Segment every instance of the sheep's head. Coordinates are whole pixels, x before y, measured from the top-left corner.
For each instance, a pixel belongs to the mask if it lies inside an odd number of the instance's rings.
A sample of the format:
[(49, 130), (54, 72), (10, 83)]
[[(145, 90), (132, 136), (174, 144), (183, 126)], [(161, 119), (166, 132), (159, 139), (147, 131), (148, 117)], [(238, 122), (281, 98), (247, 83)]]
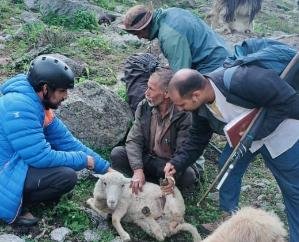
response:
[(130, 183), (131, 179), (125, 177), (120, 173), (116, 171), (111, 171), (113, 172), (107, 172), (106, 174), (102, 175), (94, 175), (99, 178), (98, 184), (96, 185), (101, 187), (101, 191), (105, 193), (107, 201), (107, 205), (110, 209), (114, 210), (116, 207), (122, 195), (124, 188), (126, 184)]

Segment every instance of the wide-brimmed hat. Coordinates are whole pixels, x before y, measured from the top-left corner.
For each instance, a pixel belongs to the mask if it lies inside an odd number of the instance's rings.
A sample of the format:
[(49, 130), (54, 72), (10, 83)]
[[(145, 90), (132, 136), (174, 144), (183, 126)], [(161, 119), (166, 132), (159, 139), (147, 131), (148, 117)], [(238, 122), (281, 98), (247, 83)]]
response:
[(127, 31), (138, 31), (143, 29), (149, 24), (152, 19), (153, 15), (153, 10), (150, 8), (143, 5), (136, 5), (128, 10), (125, 15), (122, 23), (119, 27)]

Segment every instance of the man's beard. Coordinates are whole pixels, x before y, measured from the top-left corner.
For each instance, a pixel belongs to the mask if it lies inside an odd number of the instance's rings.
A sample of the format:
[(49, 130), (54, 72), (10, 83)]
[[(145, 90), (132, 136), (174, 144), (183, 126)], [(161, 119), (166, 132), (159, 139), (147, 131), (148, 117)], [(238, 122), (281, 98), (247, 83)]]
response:
[(147, 101), (149, 106), (152, 107), (156, 107), (160, 105), (163, 101), (163, 100), (159, 102), (155, 103), (154, 103), (149, 99), (146, 97), (145, 97)]
[(44, 98), (42, 102), (46, 110), (51, 109), (56, 109), (60, 106), (61, 102), (57, 103), (55, 103), (51, 102), (49, 97), (48, 92), (45, 96), (44, 94)]

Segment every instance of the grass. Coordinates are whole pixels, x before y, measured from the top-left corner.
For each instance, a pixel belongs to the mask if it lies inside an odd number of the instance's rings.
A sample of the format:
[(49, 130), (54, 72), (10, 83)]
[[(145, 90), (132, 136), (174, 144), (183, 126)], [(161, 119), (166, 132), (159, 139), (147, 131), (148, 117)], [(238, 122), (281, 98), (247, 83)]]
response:
[(43, 16), (42, 20), (47, 24), (49, 25), (62, 26), (70, 29), (77, 30), (85, 29), (90, 30), (95, 30), (99, 27), (95, 14), (91, 12), (83, 10), (77, 10), (72, 17), (63, 16), (61, 15), (57, 15), (54, 13), (50, 13), (47, 15)]

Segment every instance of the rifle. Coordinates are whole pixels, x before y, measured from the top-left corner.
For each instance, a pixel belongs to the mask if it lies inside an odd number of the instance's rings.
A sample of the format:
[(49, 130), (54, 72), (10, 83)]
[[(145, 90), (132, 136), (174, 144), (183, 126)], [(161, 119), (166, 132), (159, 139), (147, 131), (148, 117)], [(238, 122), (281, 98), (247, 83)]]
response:
[[(263, 121), (265, 116), (266, 110), (261, 107), (258, 112), (242, 136), (239, 142), (232, 152), (231, 154), (218, 174), (211, 184), (208, 189), (200, 199), (197, 205), (198, 207), (218, 182), (217, 189), (219, 190), (231, 171), (235, 165), (243, 156), (248, 150), (250, 148), (253, 141), (260, 126)], [(299, 53), (297, 53), (292, 59), (281, 74), (280, 77), (283, 81), (287, 81), (298, 93), (299, 85)], [(219, 179), (221, 181), (218, 183)]]

